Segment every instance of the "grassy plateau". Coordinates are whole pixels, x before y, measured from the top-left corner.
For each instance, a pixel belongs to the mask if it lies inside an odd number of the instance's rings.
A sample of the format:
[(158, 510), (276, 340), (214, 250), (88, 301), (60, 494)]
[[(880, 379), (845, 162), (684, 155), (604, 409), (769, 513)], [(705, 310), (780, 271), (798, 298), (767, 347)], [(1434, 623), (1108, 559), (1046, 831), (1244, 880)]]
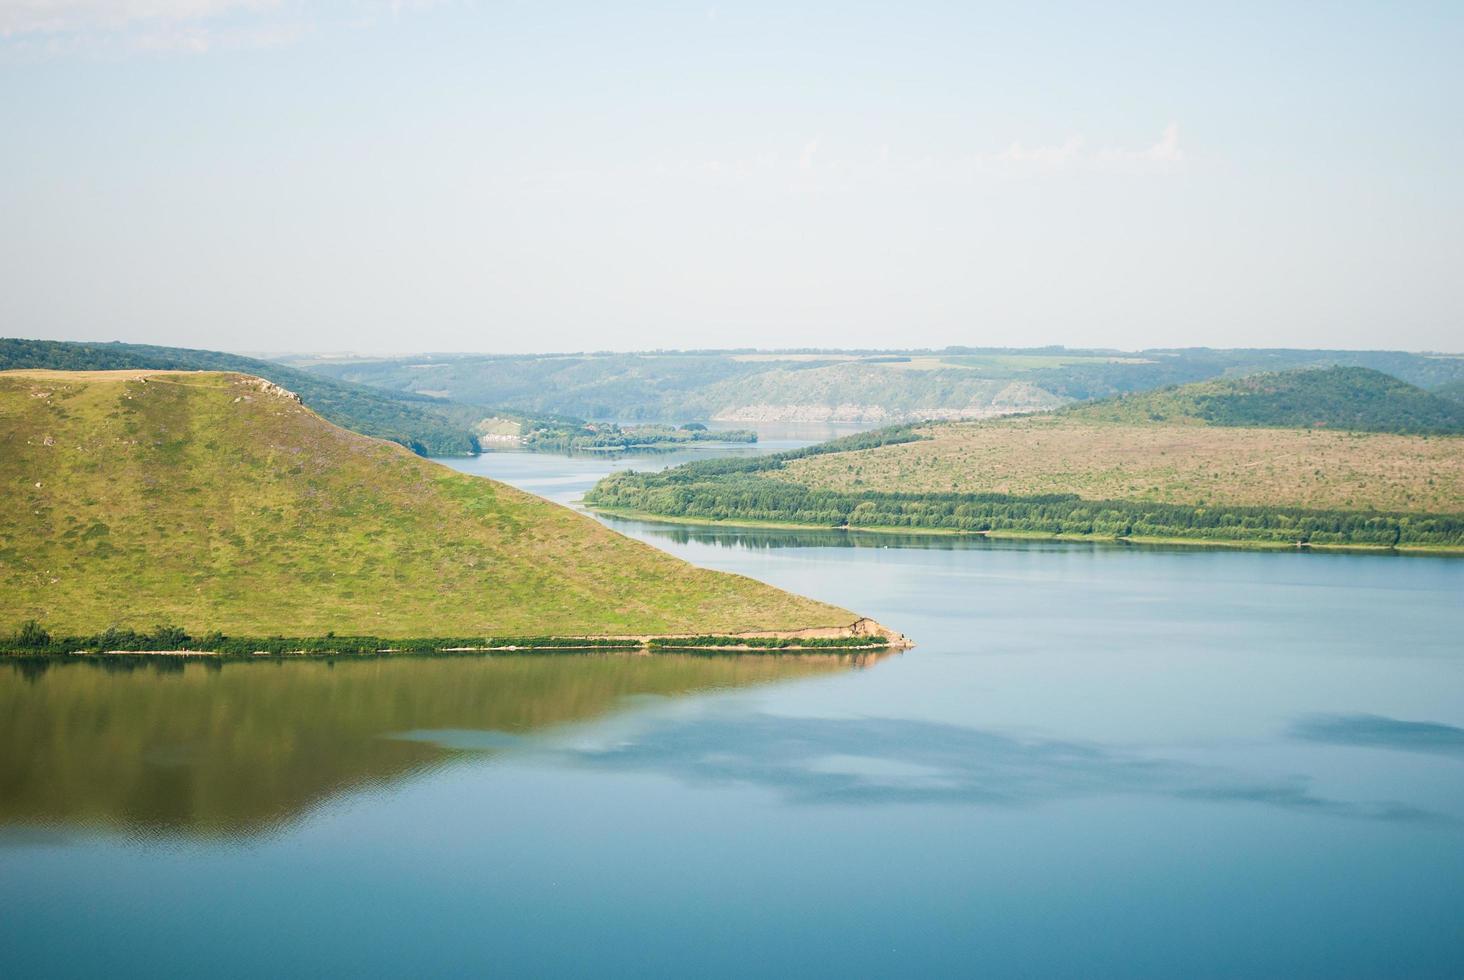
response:
[(1245, 429), (1174, 423), (1110, 423), (1074, 415), (1045, 415), (1006, 421), (935, 425), (919, 429), (923, 440), (859, 453), (814, 456), (790, 462), (775, 477), (805, 485), (847, 491), (923, 493), (991, 492), (1023, 496), (1070, 492), (1089, 500), (1157, 501), (1188, 504), (1284, 505), (1318, 509), (1444, 512), (1459, 509), (1464, 498), (1464, 441), (1459, 438), (1291, 429)]

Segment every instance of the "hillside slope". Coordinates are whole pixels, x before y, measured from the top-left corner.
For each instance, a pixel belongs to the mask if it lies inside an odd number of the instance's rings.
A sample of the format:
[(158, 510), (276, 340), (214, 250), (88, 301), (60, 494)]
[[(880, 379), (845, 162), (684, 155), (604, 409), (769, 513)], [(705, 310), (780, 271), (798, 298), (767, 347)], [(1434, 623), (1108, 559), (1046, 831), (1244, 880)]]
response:
[(269, 382), (226, 372), (0, 372), (0, 631), (33, 616), (54, 631), (82, 633), (117, 626), (143, 629), (159, 623), (252, 636), (366, 634), (384, 637), (713, 633), (849, 626), (855, 615), (737, 576), (698, 569), (569, 510), (490, 480), (463, 475), (395, 446), (334, 427)]
[(1464, 405), (1372, 369), (1357, 367), (1332, 368), (1267, 373), (1209, 381), (1116, 398), (1071, 409), (1074, 416), (1098, 420), (1132, 423), (1163, 422), (1198, 422), (1210, 425), (1285, 428), (1325, 428), (1361, 432), (1464, 434)]
[(485, 413), (418, 395), (389, 391), (339, 380), (266, 361), (215, 351), (116, 343), (78, 343), (0, 338), (0, 370), (39, 369), (74, 371), (98, 371), (136, 369), (227, 371), (261, 377), (299, 394), (305, 404), (330, 421), (360, 433), (397, 442), (422, 455), (473, 455), (480, 450), (470, 424)]
[(1464, 403), (1464, 381), (1458, 381), (1449, 383), (1433, 389), (1432, 393), (1440, 397), (1448, 399), (1457, 403)]

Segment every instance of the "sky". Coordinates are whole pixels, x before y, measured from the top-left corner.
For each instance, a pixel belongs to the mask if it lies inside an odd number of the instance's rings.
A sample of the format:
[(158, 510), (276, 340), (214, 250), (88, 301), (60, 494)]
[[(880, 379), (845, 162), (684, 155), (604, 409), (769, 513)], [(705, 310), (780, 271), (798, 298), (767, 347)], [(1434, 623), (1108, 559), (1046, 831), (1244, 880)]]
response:
[(760, 3), (381, 2), (365, 0), (0, 0), (0, 335), (73, 340), (120, 340), (246, 351), (554, 351), (710, 347), (1271, 346), (1464, 351), (1464, 3)]

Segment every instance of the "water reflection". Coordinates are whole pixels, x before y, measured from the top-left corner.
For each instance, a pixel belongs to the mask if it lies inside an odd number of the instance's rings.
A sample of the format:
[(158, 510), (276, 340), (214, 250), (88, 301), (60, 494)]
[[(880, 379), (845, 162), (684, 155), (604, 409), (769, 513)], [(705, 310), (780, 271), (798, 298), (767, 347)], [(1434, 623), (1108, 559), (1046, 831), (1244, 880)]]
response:
[[(1177, 554), (1234, 550), (1201, 541), (1189, 543), (1132, 542), (1108, 539), (1062, 539), (1039, 536), (1030, 538), (990, 537), (980, 534), (908, 534), (897, 532), (852, 530), (837, 528), (768, 528), (683, 524), (596, 514), (604, 523), (624, 533), (676, 544), (707, 544), (720, 547), (759, 550), (819, 547), (945, 551), (1016, 551), (1031, 552), (1136, 551)], [(1305, 556), (1321, 559), (1344, 557), (1348, 553), (1340, 549), (1280, 549), (1266, 552), (1269, 558), (1280, 555)], [(1375, 560), (1393, 559), (1416, 560), (1414, 555), (1388, 551), (1367, 556)]]
[(1256, 776), (1215, 766), (1141, 755), (1091, 743), (1041, 738), (1018, 738), (1005, 733), (934, 722), (894, 718), (800, 718), (726, 711), (704, 717), (664, 719), (607, 747), (576, 750), (574, 759), (582, 765), (624, 771), (652, 771), (693, 781), (746, 783), (768, 787), (794, 803), (855, 805), (944, 803), (1019, 806), (1103, 795), (1141, 794), (1193, 800), (1257, 804), (1342, 817), (1389, 821), (1455, 822), (1453, 817), (1392, 801), (1355, 801), (1332, 798), (1313, 792), (1306, 777)]
[(953, 551), (981, 550), (1108, 549), (1135, 547), (1118, 541), (1082, 541), (994, 538), (972, 534), (909, 534), (829, 528), (765, 528), (665, 523), (639, 519), (632, 520), (603, 515), (602, 519), (610, 526), (625, 533), (635, 531), (674, 544), (709, 544), (723, 547), (759, 550), (791, 548), (827, 547), (863, 549), (907, 549)]
[(1464, 728), (1440, 723), (1409, 721), (1371, 714), (1319, 715), (1301, 720), (1292, 727), (1292, 735), (1303, 740), (1329, 744), (1464, 757)]
[(385, 785), (468, 752), (498, 751), (547, 727), (603, 716), (637, 695), (675, 696), (843, 671), (873, 662), (869, 656), (562, 655), (226, 663), (166, 658), (11, 662), (0, 669), (0, 827), (105, 827), (141, 835), (178, 832), (213, 835), (266, 831), (284, 825), (338, 794), (374, 785)]

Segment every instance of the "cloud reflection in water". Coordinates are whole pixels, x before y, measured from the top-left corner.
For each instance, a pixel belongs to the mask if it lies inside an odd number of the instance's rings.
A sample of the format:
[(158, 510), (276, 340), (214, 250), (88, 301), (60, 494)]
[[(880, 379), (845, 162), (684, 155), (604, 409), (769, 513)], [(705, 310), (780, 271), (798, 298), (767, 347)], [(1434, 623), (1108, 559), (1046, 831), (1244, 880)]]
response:
[(1307, 812), (1362, 819), (1454, 822), (1453, 818), (1398, 802), (1362, 802), (1327, 798), (1311, 791), (1306, 776), (1253, 776), (1214, 766), (1128, 754), (1091, 743), (1022, 737), (935, 722), (882, 718), (829, 719), (722, 713), (696, 718), (659, 719), (621, 743), (605, 747), (575, 748), (569, 754), (573, 762), (595, 768), (666, 773), (689, 781), (746, 783), (772, 789), (790, 802), (805, 804), (961, 804), (1019, 806), (1106, 795), (1139, 794), (1203, 801), (1251, 803)]
[(1464, 757), (1464, 728), (1440, 723), (1409, 721), (1371, 714), (1317, 715), (1302, 720), (1292, 727), (1291, 734), (1296, 738), (1320, 743)]

